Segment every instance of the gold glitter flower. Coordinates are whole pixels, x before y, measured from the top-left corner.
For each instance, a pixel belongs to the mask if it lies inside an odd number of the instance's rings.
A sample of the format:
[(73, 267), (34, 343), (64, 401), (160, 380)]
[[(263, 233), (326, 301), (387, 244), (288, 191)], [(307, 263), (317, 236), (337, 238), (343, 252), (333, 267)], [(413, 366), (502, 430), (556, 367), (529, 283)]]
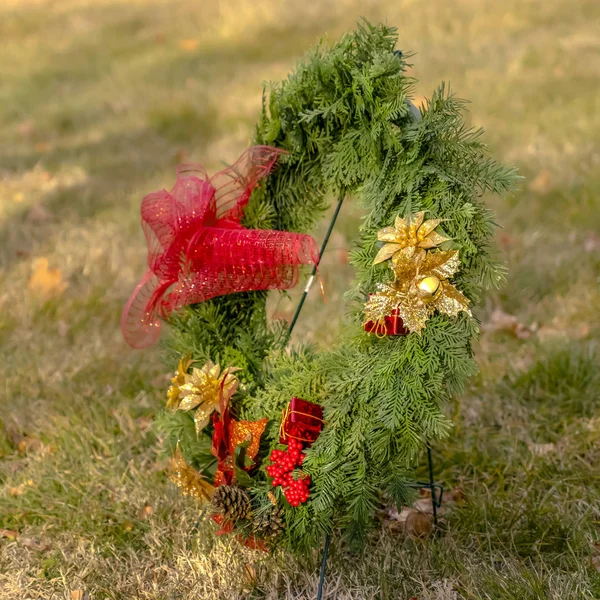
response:
[(386, 243), (379, 251), (372, 264), (378, 264), (391, 258), (408, 257), (418, 254), (422, 257), (427, 249), (434, 248), (443, 242), (450, 239), (434, 231), (441, 222), (441, 219), (436, 219), (424, 221), (424, 210), (415, 215), (414, 220), (396, 217), (394, 226), (381, 229), (377, 235), (378, 240)]
[(179, 487), (183, 495), (187, 496), (191, 496), (203, 501), (209, 501), (215, 489), (210, 483), (201, 473), (197, 471), (187, 463), (180, 449), (179, 445), (177, 445), (175, 452), (170, 461), (168, 473), (169, 479)]
[(171, 380), (171, 385), (168, 390), (167, 395), (167, 408), (175, 410), (178, 408), (181, 397), (181, 387), (186, 381), (186, 375), (193, 361), (190, 355), (186, 355), (180, 359), (177, 370), (174, 376)]
[(395, 281), (385, 285), (379, 283), (376, 293), (371, 295), (364, 308), (365, 322), (385, 323), (384, 319), (396, 308), (404, 326), (410, 331), (420, 333), (425, 326), (427, 320), (437, 311), (455, 317), (461, 310), (471, 315), (468, 299), (447, 280), (460, 269), (460, 260), (457, 251), (440, 251), (399, 257), (395, 260), (392, 267), (396, 276)]
[(197, 434), (208, 424), (212, 411), (221, 411), (221, 405), (226, 406), (237, 389), (239, 383), (238, 378), (232, 374), (240, 369), (233, 367), (228, 368), (221, 373), (220, 366), (208, 360), (202, 368), (193, 368), (191, 374), (185, 374), (185, 383), (178, 388), (181, 398), (177, 409), (186, 411), (195, 410), (194, 419)]

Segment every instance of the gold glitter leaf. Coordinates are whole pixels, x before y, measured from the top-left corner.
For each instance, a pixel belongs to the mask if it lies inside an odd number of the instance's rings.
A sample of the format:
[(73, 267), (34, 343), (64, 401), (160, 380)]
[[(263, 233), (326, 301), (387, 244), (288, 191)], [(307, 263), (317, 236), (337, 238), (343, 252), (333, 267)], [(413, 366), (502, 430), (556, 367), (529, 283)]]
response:
[(385, 227), (378, 232), (377, 237), (378, 241), (393, 242), (396, 240), (397, 234), (396, 228), (392, 227)]
[(213, 406), (207, 403), (203, 403), (196, 410), (194, 415), (194, 419), (195, 427), (197, 435), (207, 426), (210, 421), (210, 416), (214, 410)]
[[(194, 393), (189, 393), (191, 394), (186, 396), (179, 402), (178, 410), (186, 411), (191, 410), (197, 407), (202, 401), (202, 396)], [(184, 392), (192, 392), (197, 388), (191, 387), (182, 386), (180, 389)]]
[(388, 243), (381, 248), (373, 261), (373, 265), (375, 265), (385, 261), (392, 257), (395, 254), (402, 249), (402, 245), (395, 243)]
[(431, 311), (430, 307), (421, 302), (414, 296), (407, 296), (404, 302), (397, 306), (399, 315), (402, 319), (403, 324), (405, 328), (412, 332), (415, 332), (420, 334), (430, 316)]
[(186, 379), (186, 375), (190, 367), (193, 362), (189, 354), (180, 359), (177, 370), (171, 380), (171, 385), (168, 390), (167, 397), (167, 409), (177, 409), (181, 398), (181, 392), (180, 387), (185, 384)]
[(444, 251), (428, 253), (420, 269), (421, 273), (427, 276), (434, 275), (441, 279), (446, 279), (454, 275), (460, 267), (460, 260), (457, 251), (451, 250), (453, 251)]
[[(395, 219), (394, 227), (396, 232), (396, 234), (404, 232), (407, 230), (408, 226), (406, 219), (402, 218), (398, 215)], [(391, 228), (387, 228), (385, 229), (389, 229)]]
[(204, 501), (209, 501), (215, 488), (207, 481), (203, 475), (187, 464), (178, 445), (173, 456), (170, 461), (168, 475), (169, 479), (180, 488), (182, 495), (191, 496)]
[(423, 224), (424, 218), (424, 211), (421, 211), (417, 213), (416, 214), (413, 220), (412, 218), (409, 223), (410, 225), (414, 225), (414, 227), (418, 230), (420, 229), (422, 224)]
[(402, 300), (402, 295), (392, 287), (379, 284), (377, 287), (378, 291), (370, 296), (363, 310), (365, 317), (365, 322), (371, 321), (375, 323), (383, 322), (383, 319), (391, 313)]
[(437, 219), (433, 220), (429, 220), (421, 225), (418, 229), (418, 237), (422, 239), (430, 235), (434, 230), (441, 222), (441, 219)]
[(424, 240), (419, 243), (419, 247), (425, 249), (435, 248), (440, 244), (450, 239), (436, 232), (431, 232)]
[(441, 283), (442, 290), (440, 294), (435, 298), (433, 303), (436, 309), (445, 314), (452, 316), (456, 316), (460, 312), (466, 312), (471, 315), (468, 298), (452, 285), (450, 282), (445, 281)]

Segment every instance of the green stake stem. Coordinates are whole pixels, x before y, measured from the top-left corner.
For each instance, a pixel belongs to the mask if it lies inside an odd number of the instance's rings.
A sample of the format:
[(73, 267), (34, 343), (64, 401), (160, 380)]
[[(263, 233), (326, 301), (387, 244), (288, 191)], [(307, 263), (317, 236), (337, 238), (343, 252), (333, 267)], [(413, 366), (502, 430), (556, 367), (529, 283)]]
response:
[(437, 531), (438, 526), (437, 509), (437, 502), (435, 486), (433, 469), (432, 452), (430, 443), (427, 440), (427, 456), (429, 476), (429, 486), (431, 494), (432, 508), (433, 515), (434, 531)]
[(321, 565), (320, 574), (317, 593), (317, 600), (322, 600), (322, 596), (324, 587), (325, 576), (327, 560), (331, 539), (331, 535), (327, 534), (325, 541), (325, 545), (322, 557)]
[(317, 272), (317, 270), (328, 243), (330, 237), (341, 209), (345, 196), (345, 190), (342, 190), (339, 195), (337, 205), (321, 247), (318, 261), (314, 266), (310, 277), (307, 283), (292, 320), (285, 339), (285, 346), (288, 343), (298, 319)]

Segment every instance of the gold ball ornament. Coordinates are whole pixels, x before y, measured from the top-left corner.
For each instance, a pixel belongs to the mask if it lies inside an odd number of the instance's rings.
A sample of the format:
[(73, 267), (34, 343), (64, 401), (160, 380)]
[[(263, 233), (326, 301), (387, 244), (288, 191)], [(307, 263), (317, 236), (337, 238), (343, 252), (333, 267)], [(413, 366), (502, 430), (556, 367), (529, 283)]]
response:
[(440, 288), (440, 279), (435, 276), (429, 276), (422, 279), (417, 285), (421, 299), (425, 302), (429, 302), (433, 300), (436, 294)]

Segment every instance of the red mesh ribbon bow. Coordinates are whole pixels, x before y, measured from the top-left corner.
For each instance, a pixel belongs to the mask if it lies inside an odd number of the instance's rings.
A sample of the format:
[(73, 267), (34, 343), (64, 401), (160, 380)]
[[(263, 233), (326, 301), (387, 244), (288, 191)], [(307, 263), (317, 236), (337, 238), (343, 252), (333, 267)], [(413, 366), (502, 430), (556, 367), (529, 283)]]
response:
[(280, 231), (246, 229), (240, 224), (244, 209), (256, 184), (271, 171), (281, 151), (267, 146), (255, 146), (246, 151), (235, 164), (209, 178), (201, 167), (193, 165), (178, 166), (176, 183), (170, 193), (164, 190), (145, 196), (141, 206), (142, 227), (148, 243), (148, 269), (125, 306), (120, 323), (124, 337), (133, 348), (143, 348), (156, 342), (160, 331), (160, 319), (179, 307), (235, 292), (292, 288), (297, 282), (299, 264), (316, 264), (319, 254), (312, 236)]

